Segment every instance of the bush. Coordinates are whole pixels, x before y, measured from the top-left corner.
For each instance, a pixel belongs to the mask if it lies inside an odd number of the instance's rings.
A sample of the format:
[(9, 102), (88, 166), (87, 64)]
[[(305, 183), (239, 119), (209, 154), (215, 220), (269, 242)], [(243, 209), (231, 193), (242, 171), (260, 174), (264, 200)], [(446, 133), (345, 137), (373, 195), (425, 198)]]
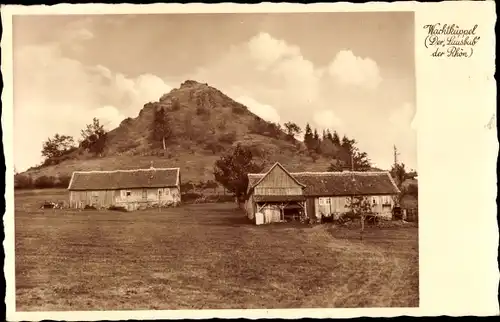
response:
[(199, 193), (191, 192), (181, 193), (181, 200), (184, 202), (192, 202), (200, 198), (202, 198), (203, 195)]
[(97, 208), (91, 205), (87, 205), (83, 208), (86, 210), (96, 210)]
[(232, 144), (236, 141), (236, 134), (233, 130), (233, 132), (226, 133), (219, 136), (219, 142), (223, 143)]
[(56, 178), (52, 176), (39, 176), (34, 182), (34, 187), (38, 189), (52, 188), (54, 187), (56, 182)]
[(34, 183), (33, 178), (29, 175), (20, 174), (16, 174), (14, 177), (14, 189), (31, 189), (34, 187)]
[(206, 142), (204, 148), (209, 151), (210, 151), (214, 154), (216, 154), (225, 150), (225, 147), (221, 144), (218, 142), (212, 141), (208, 141), (210, 142)]
[(234, 114), (238, 114), (240, 115), (244, 113), (245, 111), (245, 109), (241, 106), (234, 106), (232, 107), (232, 111)]
[(198, 106), (196, 109), (196, 114), (199, 115), (207, 115), (209, 114), (209, 110), (205, 108), (202, 106)]
[(260, 118), (256, 117), (253, 122), (249, 129), (250, 133), (253, 133), (262, 135), (274, 138), (278, 138), (285, 134), (281, 131), (279, 126), (277, 124), (271, 123), (270, 123)]
[(64, 176), (60, 176), (56, 182), (55, 181), (54, 187), (62, 188), (66, 188), (68, 187), (71, 180), (71, 176), (69, 175), (62, 175)]

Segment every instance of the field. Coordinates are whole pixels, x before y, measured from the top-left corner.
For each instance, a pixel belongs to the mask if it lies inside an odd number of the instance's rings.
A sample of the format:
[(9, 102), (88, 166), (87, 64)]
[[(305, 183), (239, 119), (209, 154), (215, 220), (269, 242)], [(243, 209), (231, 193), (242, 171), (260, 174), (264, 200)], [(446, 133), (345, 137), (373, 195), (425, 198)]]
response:
[(16, 258), (16, 283), (17, 311), (163, 309), (285, 308), (342, 307), (414, 307), (419, 305), (418, 272), (418, 227), (383, 228), (367, 227), (363, 240), (359, 239), (359, 229), (335, 227), (329, 224), (310, 226), (287, 224), (256, 226), (250, 223), (232, 203), (185, 205), (178, 208), (135, 212), (44, 210), (37, 209), (44, 200), (64, 200), (67, 192), (59, 190), (17, 191), (15, 200)]

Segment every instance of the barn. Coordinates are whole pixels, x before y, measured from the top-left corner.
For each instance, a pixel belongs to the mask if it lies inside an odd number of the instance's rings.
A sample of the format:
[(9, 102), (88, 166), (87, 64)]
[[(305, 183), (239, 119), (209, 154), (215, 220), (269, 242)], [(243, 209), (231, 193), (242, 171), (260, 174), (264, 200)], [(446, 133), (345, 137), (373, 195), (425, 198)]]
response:
[(400, 192), (390, 174), (384, 171), (370, 172), (357, 172), (353, 171), (337, 172), (306, 172), (290, 173), (279, 163), (275, 163), (266, 173), (254, 174), (248, 174), (249, 182), (245, 207), (246, 213), (251, 220), (255, 220), (255, 213), (263, 213), (264, 223), (279, 222), (287, 221), (302, 216), (319, 219), (332, 216), (337, 217), (349, 211), (347, 199), (353, 196), (366, 196), (372, 204), (372, 212), (386, 218), (391, 218), (394, 205), (394, 197)]
[(98, 208), (109, 208), (110, 206), (123, 207), (129, 210), (134, 210), (158, 206), (162, 207), (178, 205), (181, 200), (181, 194), (180, 187), (181, 181), (179, 168), (152, 168), (146, 169), (103, 171), (81, 171), (73, 172), (68, 188), (69, 192), (69, 203), (71, 208), (83, 208), (86, 206), (92, 206)]

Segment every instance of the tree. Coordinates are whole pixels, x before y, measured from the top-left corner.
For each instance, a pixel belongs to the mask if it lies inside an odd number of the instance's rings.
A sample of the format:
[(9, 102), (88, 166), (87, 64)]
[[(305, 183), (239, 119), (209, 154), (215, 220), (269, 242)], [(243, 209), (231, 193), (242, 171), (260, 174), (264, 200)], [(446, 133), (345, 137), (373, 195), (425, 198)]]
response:
[(55, 134), (53, 138), (48, 138), (43, 144), (41, 153), (44, 158), (48, 160), (60, 157), (74, 148), (74, 141), (73, 137), (59, 134)]
[(325, 133), (325, 140), (327, 140), (331, 142), (332, 144), (333, 142), (333, 137), (330, 131), (327, 129)]
[(248, 187), (248, 173), (258, 173), (262, 171), (263, 166), (254, 162), (252, 153), (250, 148), (242, 146), (241, 144), (237, 144), (233, 151), (225, 155), (221, 156), (221, 158), (215, 162), (214, 169), (214, 176), (216, 181), (229, 191), (234, 194), (237, 200), (240, 201), (246, 197), (246, 191)]
[(404, 197), (408, 192), (406, 188), (402, 185), (407, 178), (407, 174), (404, 163), (395, 163), (392, 167), (390, 171), (390, 173), (400, 191), (400, 193), (394, 200), (397, 205), (401, 205), (401, 202)]
[(301, 129), (296, 123), (290, 122), (286, 122), (288, 123), (284, 123), (284, 126), (287, 134), (290, 138), (294, 138), (295, 136), (300, 134), (302, 130)]
[(364, 228), (364, 224), (367, 213), (368, 215), (372, 210), (372, 206), (369, 197), (365, 196), (358, 195), (354, 195), (347, 198), (346, 202), (346, 206), (350, 211), (353, 216), (360, 219), (361, 227), (360, 234), (360, 238), (363, 239)]
[(170, 128), (168, 119), (164, 108), (160, 107), (161, 108), (155, 110), (152, 127), (153, 127), (153, 131), (151, 137), (152, 143), (157, 143), (161, 142), (162, 144), (163, 150), (166, 150), (166, 140), (170, 137), (171, 133), (171, 129)]
[(340, 146), (340, 139), (338, 134), (335, 130), (332, 137), (332, 139), (333, 143), (338, 146)]
[(107, 138), (107, 133), (104, 129), (103, 124), (102, 126), (97, 118), (93, 118), (92, 124), (88, 124), (85, 129), (81, 130), (81, 134), (82, 138), (80, 145), (83, 148), (87, 151), (96, 155), (101, 155), (105, 147)]
[(310, 149), (319, 154), (321, 154), (321, 139), (319, 136), (317, 129), (314, 130), (314, 131), (311, 148)]
[(371, 168), (371, 163), (366, 152), (361, 152), (356, 146), (357, 143), (355, 139), (349, 139), (345, 134), (342, 139), (341, 146), (345, 152), (343, 158), (344, 163), (345, 162), (346, 166), (357, 171), (369, 171)]
[(305, 128), (304, 139), (304, 143), (307, 149), (311, 149), (314, 139), (312, 130), (309, 124), (310, 123), (307, 123)]
[(390, 173), (394, 180), (399, 189), (407, 178), (407, 174), (404, 163), (395, 163), (392, 167), (390, 171)]

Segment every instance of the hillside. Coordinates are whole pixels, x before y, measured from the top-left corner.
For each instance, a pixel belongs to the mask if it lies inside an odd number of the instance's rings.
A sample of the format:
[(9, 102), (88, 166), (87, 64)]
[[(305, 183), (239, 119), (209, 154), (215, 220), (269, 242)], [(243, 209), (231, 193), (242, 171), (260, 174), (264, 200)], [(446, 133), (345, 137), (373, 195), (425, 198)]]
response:
[[(255, 156), (270, 165), (278, 161), (292, 171), (325, 171), (332, 162), (332, 158), (322, 155), (311, 156), (304, 144), (288, 136), (276, 125), (265, 121), (251, 112), (243, 105), (233, 100), (217, 89), (206, 84), (188, 80), (162, 97), (158, 101), (145, 104), (136, 118), (127, 118), (116, 128), (109, 132), (105, 149), (100, 157), (92, 156), (82, 150), (78, 149), (65, 157), (59, 164), (34, 167), (24, 173), (34, 178), (45, 176), (66, 176), (77, 170), (98, 170), (131, 169), (149, 167), (153, 163), (154, 167), (181, 167), (183, 182), (190, 181), (213, 180), (213, 165), (223, 152), (238, 143), (251, 147)], [(155, 109), (163, 108), (166, 112), (171, 133), (167, 142), (166, 152), (159, 146), (153, 146), (149, 139), (152, 132)]]

